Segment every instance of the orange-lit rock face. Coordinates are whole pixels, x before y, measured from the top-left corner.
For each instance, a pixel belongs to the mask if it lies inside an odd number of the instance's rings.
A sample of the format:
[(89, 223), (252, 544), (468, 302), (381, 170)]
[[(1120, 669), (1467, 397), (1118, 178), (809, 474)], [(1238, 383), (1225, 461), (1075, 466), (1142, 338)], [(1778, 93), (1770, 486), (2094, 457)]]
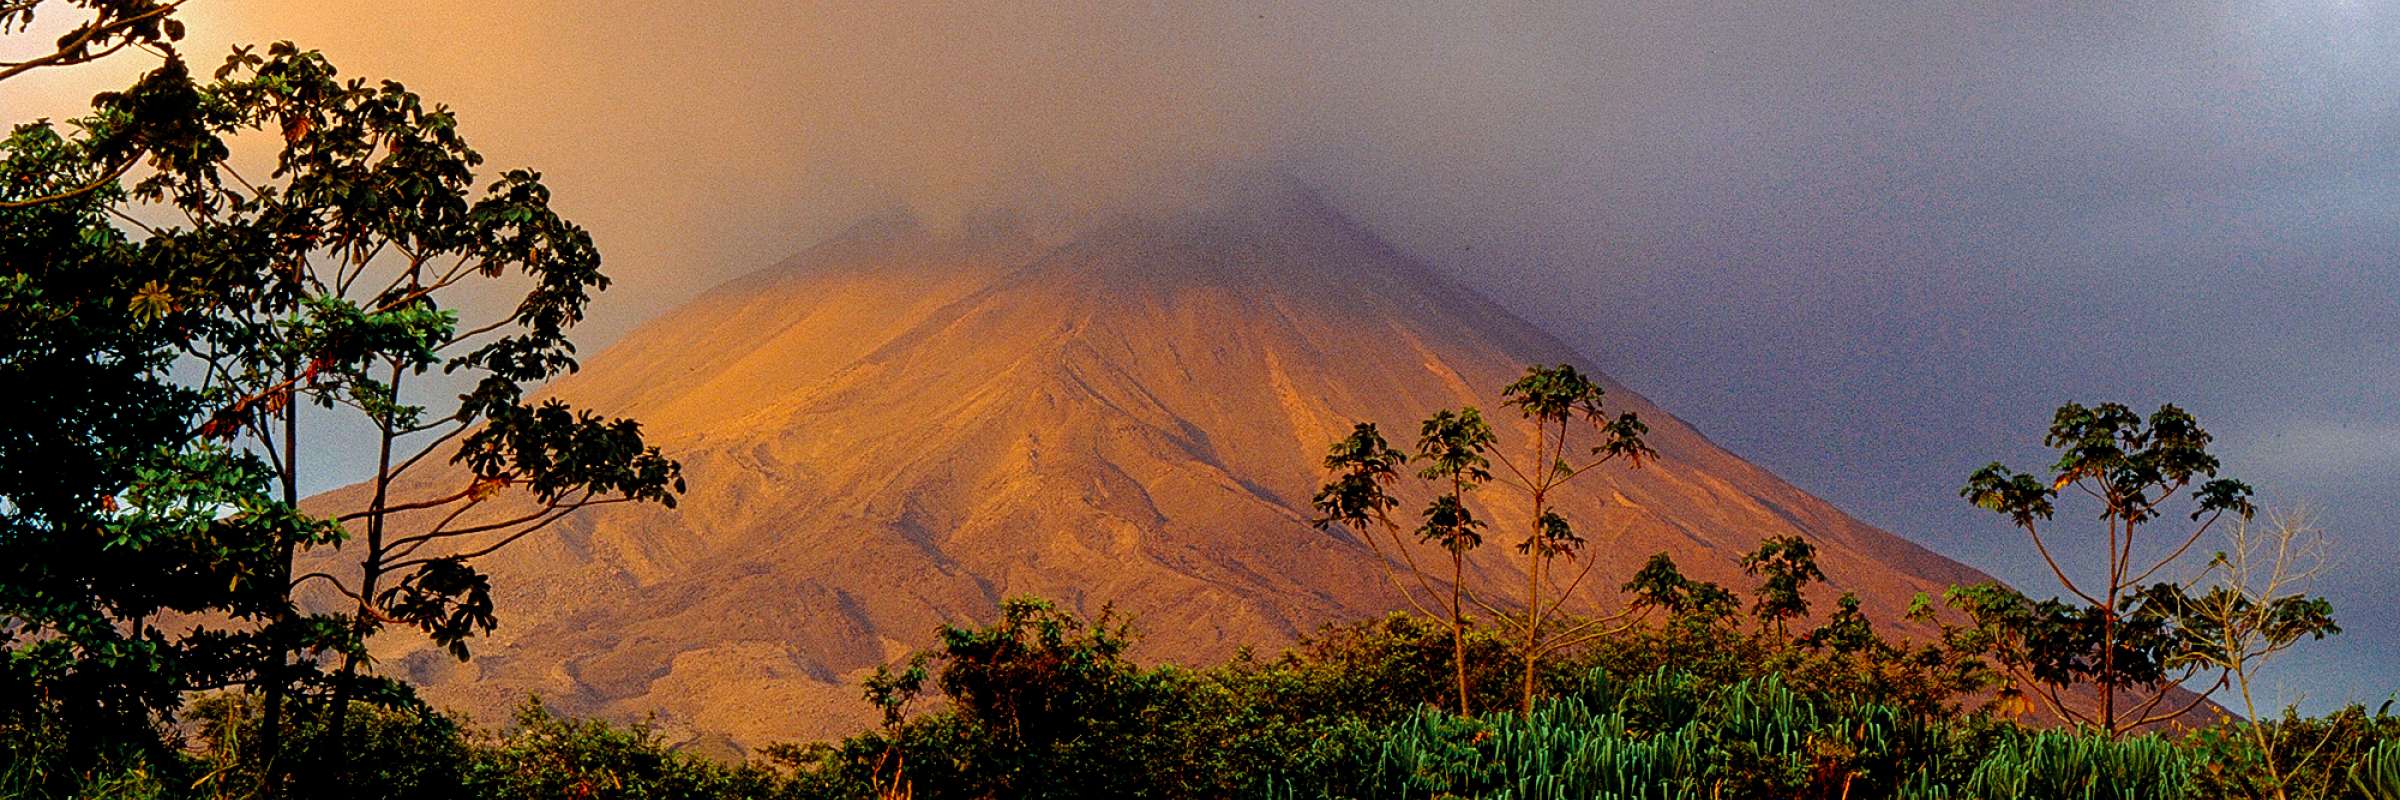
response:
[[(571, 711), (634, 718), (653, 712), (670, 731), (728, 736), (745, 746), (845, 733), (872, 719), (856, 685), (864, 670), (929, 643), (937, 624), (988, 619), (1002, 596), (1036, 593), (1091, 612), (1108, 602), (1136, 618), (1144, 658), (1211, 662), (1246, 644), (1276, 647), (1321, 624), (1404, 606), (1364, 547), (1306, 524), (1325, 446), (1359, 420), (1378, 420), (1404, 446), (1427, 412), (1470, 402), (1503, 417), (1497, 390), (1530, 363), (1588, 362), (1566, 344), (1424, 270), (1342, 218), (1302, 198), (1204, 220), (1121, 221), (1042, 241), (1000, 234), (943, 241), (889, 219), (722, 288), (645, 326), (551, 391), (573, 403), (638, 419), (686, 466), (692, 489), (679, 510), (597, 508), (486, 561), (496, 576), (504, 624), (466, 665), (396, 635), (380, 642), (384, 670), (420, 681), (432, 699), (490, 720), (531, 691)], [(1983, 576), (1850, 517), (1726, 452), (1646, 400), (1609, 384), (1610, 405), (1642, 413), (1662, 457), (1641, 471), (1602, 469), (1560, 498), (1601, 561), (1584, 607), (1615, 607), (1612, 589), (1651, 552), (1669, 551), (1689, 574), (1744, 587), (1733, 559), (1765, 536), (1799, 533), (1817, 542), (1834, 593), (1857, 590), (1878, 622), (1896, 621), (1912, 594)], [(1524, 580), (1513, 545), (1530, 513), (1525, 498), (1495, 489), (1478, 498), (1497, 526), (1474, 562), (1479, 581), (1499, 592)], [(1503, 445), (1521, 448), (1531, 429), (1503, 425)]]

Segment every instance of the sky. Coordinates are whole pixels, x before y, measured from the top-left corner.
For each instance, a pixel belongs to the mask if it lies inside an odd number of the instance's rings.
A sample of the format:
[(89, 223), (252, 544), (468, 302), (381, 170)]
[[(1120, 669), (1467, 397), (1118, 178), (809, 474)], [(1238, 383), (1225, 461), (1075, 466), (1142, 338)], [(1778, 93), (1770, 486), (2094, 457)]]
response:
[[(497, 165), (541, 168), (569, 216), (592, 228), (618, 281), (582, 336), (593, 347), (714, 284), (776, 261), (864, 215), (902, 204), (940, 223), (996, 206), (1062, 219), (1199, 202), (1212, 174), (1267, 169), (1302, 180), (1412, 253), (1583, 348), (1599, 365), (1730, 448), (1860, 517), (2030, 589), (2051, 586), (2022, 536), (1955, 495), (1968, 472), (1991, 460), (2038, 468), (2050, 409), (2064, 402), (2180, 403), (2216, 434), (2227, 474), (2253, 482), (2272, 506), (2313, 505), (2337, 555), (2318, 586), (2349, 632), (2279, 664), (2280, 698), (2312, 709), (2385, 699), (2400, 683), (2400, 450), (2400, 58), (2400, 4), (2365, 2), (2012, 3), (1599, 3), (1031, 4), (389, 0), (192, 0), (187, 54), (206, 65), (232, 43), (296, 39), (356, 75), (395, 79), (458, 110), (465, 133)], [(5, 117), (62, 116), (141, 65), (133, 60), (0, 86)]]

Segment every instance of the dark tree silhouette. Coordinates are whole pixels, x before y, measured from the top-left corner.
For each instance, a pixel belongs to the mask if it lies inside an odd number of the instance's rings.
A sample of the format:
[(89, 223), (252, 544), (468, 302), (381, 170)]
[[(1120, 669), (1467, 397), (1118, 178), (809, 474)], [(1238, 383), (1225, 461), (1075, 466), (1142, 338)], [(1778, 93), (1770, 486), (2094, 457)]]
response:
[[(1476, 407), (1440, 410), (1421, 424), (1414, 461), (1422, 466), (1417, 474), (1432, 491), (1415, 532), (1416, 541), (1439, 545), (1451, 561), (1446, 589), (1434, 586), (1435, 578), (1419, 565), (1389, 511), (1401, 503), (1391, 492), (1408, 458), (1389, 445), (1373, 423), (1358, 423), (1351, 435), (1334, 444), (1324, 463), (1332, 475), (1315, 497), (1319, 530), (1342, 524), (1361, 534), (1399, 591), (1422, 613), (1447, 619), (1454, 644), (1453, 664), (1460, 714), (1470, 713), (1466, 658), (1467, 605), (1476, 605), (1515, 630), (1522, 642), (1524, 711), (1531, 710), (1539, 662), (1545, 655), (1592, 640), (1625, 614), (1604, 615), (1548, 629), (1546, 623), (1565, 616), (1565, 605), (1597, 562), (1588, 560), (1562, 586), (1548, 568), (1556, 558), (1577, 559), (1584, 541), (1552, 506), (1553, 493), (1569, 482), (1619, 458), (1636, 466), (1655, 454), (1641, 438), (1648, 430), (1635, 414), (1604, 415), (1602, 388), (1569, 365), (1529, 368), (1525, 376), (1502, 389), (1507, 404), (1519, 410), (1535, 432), (1521, 465), (1496, 447), (1497, 436)], [(1495, 607), (1474, 596), (1466, 585), (1468, 556), (1481, 545), (1488, 522), (1478, 516), (1469, 498), (1497, 479), (1491, 469), (1495, 457), (1508, 473), (1497, 480), (1530, 496), (1533, 513), (1516, 551), (1527, 557), (1527, 592), (1514, 611)], [(1577, 423), (1588, 424), (1598, 439), (1570, 455)], [(1415, 583), (1403, 583), (1395, 566), (1395, 552)]]
[[(343, 723), (353, 699), (407, 699), (407, 689), (365, 671), (366, 641), (389, 625), (416, 629), (464, 660), (470, 638), (498, 624), (489, 582), (475, 563), (581, 509), (610, 503), (672, 503), (683, 487), (679, 466), (645, 443), (638, 424), (530, 398), (527, 390), (577, 367), (568, 333), (607, 281), (588, 233), (555, 213), (539, 174), (519, 169), (478, 177), (482, 159), (460, 136), (454, 115), (393, 83), (341, 78), (323, 56), (283, 42), (261, 52), (241, 47), (208, 79), (194, 77), (172, 47), (174, 3), (89, 0), (60, 4), (92, 15), (51, 54), (7, 67), (0, 79), (138, 47), (161, 62), (129, 89), (98, 96), (93, 114), (65, 130), (43, 121), (17, 127), (0, 152), (0, 318), (8, 332), (0, 380), (38, 389), (1, 399), (0, 508), (0, 635), (11, 683), (27, 684), (53, 710), (145, 721), (172, 713), (179, 691), (243, 684), (265, 693), (265, 747), (272, 766), (293, 691), (318, 701), (329, 750), (306, 759), (338, 774)], [(376, 464), (359, 505), (314, 516), (297, 511), (306, 475), (303, 415), (348, 416), (372, 430)], [(215, 614), (235, 625), (171, 638), (148, 623), (160, 612)], [(294, 591), (313, 585), (344, 599), (349, 609), (331, 616), (302, 613)], [(272, 169), (253, 179), (229, 155), (243, 139), (272, 147)], [(40, 3), (0, 1), (0, 27), (21, 31)], [(520, 298), (484, 319), (462, 323), (461, 310), (506, 291)], [(295, 575), (307, 550), (332, 547), (340, 555), (305, 559), (319, 568)], [(447, 478), (425, 472), (441, 460), (458, 467)]]
[[(1960, 494), (1975, 505), (2007, 516), (2028, 535), (2062, 587), (2085, 604), (2080, 610), (2055, 601), (2031, 603), (1999, 587), (1970, 588), (1960, 599), (1983, 620), (1999, 622), (2017, 657), (2000, 659), (2040, 688), (2037, 695), (2063, 717), (2095, 724), (2112, 735), (2179, 715), (2201, 699), (2180, 708), (2157, 710), (2175, 684), (2171, 663), (2185, 646), (2174, 614), (2181, 592), (2173, 582), (2145, 583), (2176, 563), (2218, 519), (2229, 513), (2247, 520), (2254, 512), (2251, 486), (2218, 475), (2219, 461), (2206, 450), (2212, 438), (2189, 414), (2174, 405), (2164, 405), (2146, 419), (2124, 405), (2112, 403), (2091, 407), (2071, 403), (2058, 409), (2043, 443), (2061, 454), (2054, 466), (2040, 474), (2018, 473), (1996, 462), (1975, 472)], [(2096, 582), (2071, 578), (2043, 534), (2062, 493), (2070, 489), (2093, 500), (2106, 531), (2103, 573)], [(2164, 554), (2136, 549), (2150, 526), (2166, 524), (2163, 509), (2181, 494), (2192, 507), (2188, 532), (2167, 534)], [(2088, 714), (2066, 704), (2058, 693), (2066, 685), (2086, 677), (2098, 687), (2098, 709)], [(2147, 690), (2130, 704), (2119, 703), (2118, 692), (2129, 687)]]

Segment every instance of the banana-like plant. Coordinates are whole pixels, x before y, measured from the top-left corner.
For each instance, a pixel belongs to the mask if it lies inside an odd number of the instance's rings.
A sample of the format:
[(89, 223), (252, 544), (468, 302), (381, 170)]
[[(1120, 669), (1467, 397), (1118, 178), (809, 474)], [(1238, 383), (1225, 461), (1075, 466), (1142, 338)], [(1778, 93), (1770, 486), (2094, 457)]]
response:
[(2378, 800), (2400, 800), (2400, 739), (2381, 741), (2350, 768), (2349, 778), (2352, 785), (2361, 795)]

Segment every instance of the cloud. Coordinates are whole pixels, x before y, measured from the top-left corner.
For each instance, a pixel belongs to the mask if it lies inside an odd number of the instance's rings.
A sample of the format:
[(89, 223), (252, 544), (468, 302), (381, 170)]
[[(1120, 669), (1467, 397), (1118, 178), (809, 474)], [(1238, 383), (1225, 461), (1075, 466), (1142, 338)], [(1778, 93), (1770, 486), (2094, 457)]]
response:
[[(992, 4), (611, 0), (209, 0), (187, 7), (196, 59), (236, 42), (289, 38), (325, 50), (351, 74), (395, 78), (460, 110), (465, 132), (498, 165), (543, 168), (570, 214), (594, 230), (619, 281), (586, 331), (592, 345), (710, 285), (775, 261), (865, 214), (904, 202), (940, 221), (998, 205), (1060, 218), (1206, 202), (1220, 170), (1266, 168), (1301, 177), (1408, 249), (1582, 346), (1615, 375), (1766, 466), (1870, 519), (2006, 574), (2016, 559), (1953, 494), (1964, 471), (1996, 457), (2024, 460), (2049, 408), (2068, 400), (2184, 403), (2289, 494), (2341, 502), (2358, 530), (2400, 528), (2400, 481), (2359, 481), (2392, 470), (2399, 269), (2400, 3), (2221, 1), (2162, 7), (2077, 3), (1376, 3)], [(0, 110), (67, 108), (115, 79), (86, 77), (0, 86)], [(2369, 541), (2361, 557), (2400, 559), (2400, 544)], [(2390, 647), (2400, 630), (2350, 637)]]
[(2296, 420), (2269, 431), (2235, 450), (2232, 457), (2246, 470), (2277, 476), (2287, 481), (2329, 486), (2357, 486), (2372, 482), (2386, 486), (2400, 478), (2400, 421), (2347, 422), (2324, 420)]

